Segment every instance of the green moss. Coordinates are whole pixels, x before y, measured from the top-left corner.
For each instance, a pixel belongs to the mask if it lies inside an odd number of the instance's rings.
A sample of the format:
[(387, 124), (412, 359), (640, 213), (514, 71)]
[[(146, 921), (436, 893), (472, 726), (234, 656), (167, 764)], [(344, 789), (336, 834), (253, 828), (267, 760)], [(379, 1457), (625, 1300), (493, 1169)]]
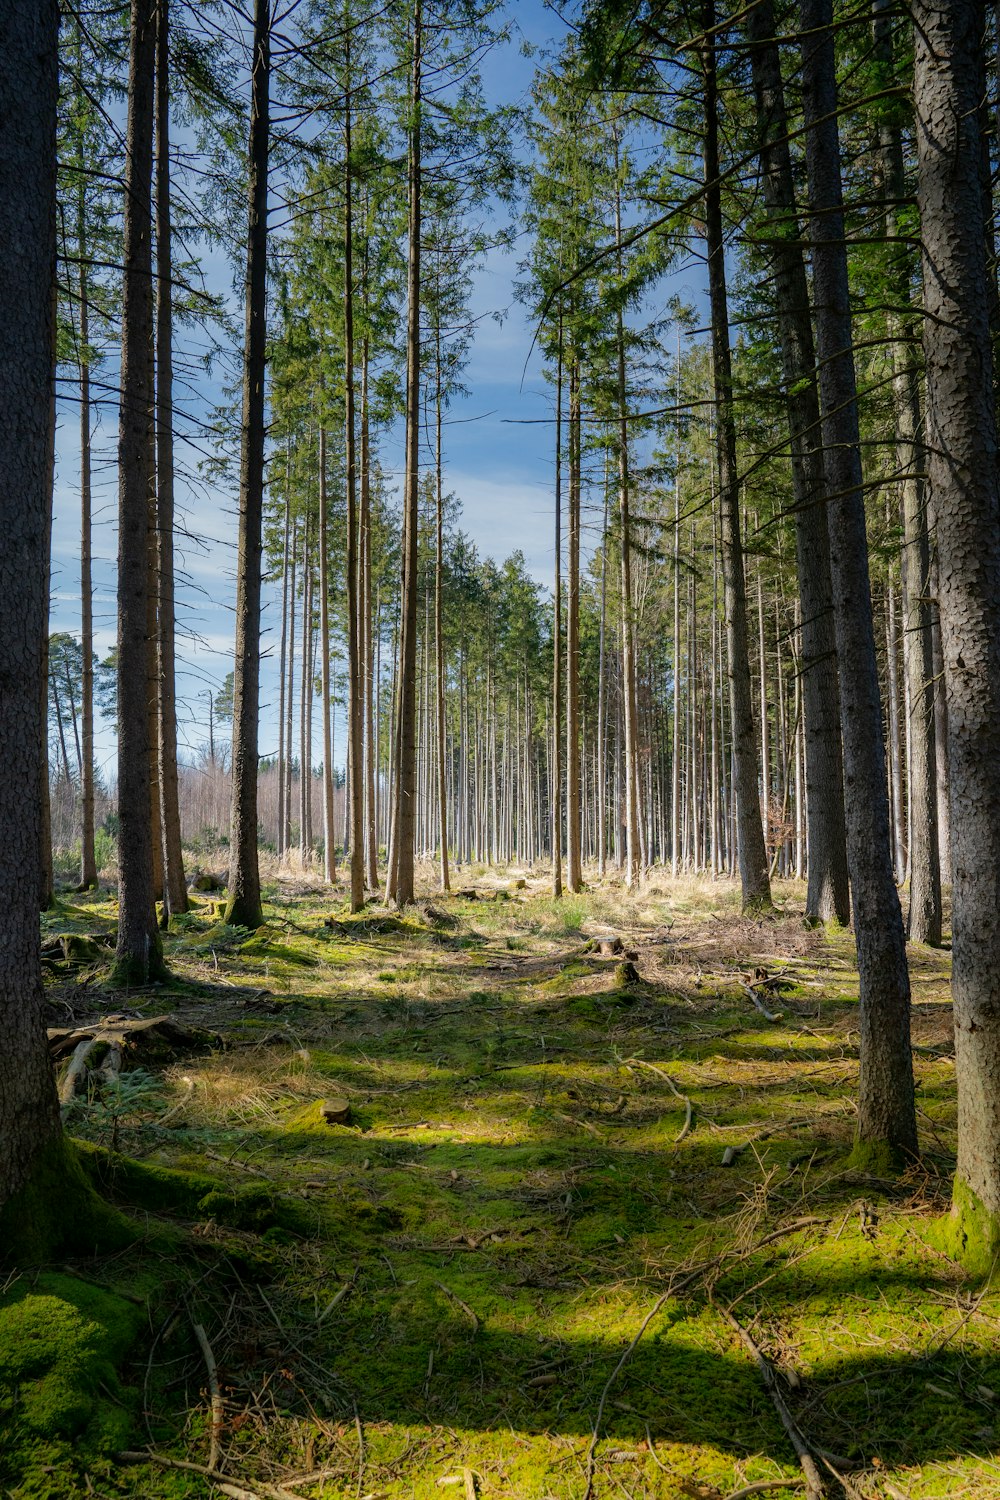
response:
[(130, 1225), (103, 1202), (89, 1180), (79, 1149), (60, 1133), (37, 1155), (30, 1181), (0, 1209), (0, 1259), (22, 1265), (41, 1263), (58, 1253), (90, 1254), (121, 1248), (134, 1236)]
[(212, 1219), (231, 1228), (260, 1233), (271, 1228), (283, 1229), (294, 1235), (309, 1234), (315, 1227), (314, 1219), (299, 1201), (280, 1194), (261, 1184), (224, 1187), (207, 1175), (160, 1166), (111, 1153), (99, 1147), (81, 1143), (82, 1157), (92, 1181), (124, 1203), (154, 1211), (172, 1210), (189, 1217)]
[(109, 973), (109, 983), (116, 985), (133, 987), (166, 981), (171, 977), (164, 959), (160, 933), (156, 931), (150, 941), (148, 954), (145, 958), (117, 955)]
[(978, 1197), (961, 1178), (956, 1176), (953, 1187), (953, 1202), (948, 1213), (932, 1223), (926, 1231), (930, 1243), (959, 1262), (976, 1278), (993, 1280), (1000, 1262), (1000, 1216), (989, 1212)]
[(907, 1164), (904, 1153), (888, 1141), (876, 1141), (864, 1142), (856, 1139), (847, 1161), (848, 1169), (876, 1177), (892, 1177), (904, 1170)]

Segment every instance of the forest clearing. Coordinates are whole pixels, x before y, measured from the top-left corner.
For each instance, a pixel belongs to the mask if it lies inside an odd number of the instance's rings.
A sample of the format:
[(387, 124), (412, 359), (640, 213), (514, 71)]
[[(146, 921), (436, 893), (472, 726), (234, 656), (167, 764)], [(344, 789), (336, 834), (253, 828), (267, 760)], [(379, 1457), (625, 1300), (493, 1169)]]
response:
[[(773, 917), (741, 918), (736, 888), (692, 881), (624, 901), (613, 886), (554, 902), (537, 875), (476, 870), (473, 894), (423, 900), (406, 918), (373, 906), (354, 916), (317, 883), (268, 881), (265, 927), (253, 935), (219, 922), (217, 902), (202, 898), (170, 938), (171, 985), (107, 994), (107, 961), (55, 962), (47, 997), (51, 1025), (83, 1029), (88, 1018), (169, 1014), (196, 1029), (188, 1053), (146, 1066), (148, 1087), (112, 1106), (83, 1096), (68, 1114), (69, 1129), (103, 1153), (85, 1160), (112, 1199), (124, 1202), (137, 1239), (114, 1255), (15, 1280), (3, 1300), (52, 1290), (103, 1321), (99, 1284), (138, 1340), (113, 1391), (102, 1394), (73, 1444), (39, 1437), (35, 1413), (64, 1420), (75, 1375), (67, 1354), (65, 1390), (28, 1387), (17, 1439), (0, 1458), (0, 1484), (16, 1495), (76, 1493), (85, 1471), (98, 1495), (204, 1495), (205, 1476), (113, 1460), (107, 1442), (205, 1466), (216, 1440), (221, 1493), (414, 1496), (465, 1495), (527, 1497), (582, 1496), (591, 1459), (595, 1495), (717, 1498), (769, 1479), (801, 1490), (803, 1475), (768, 1390), (732, 1319), (776, 1370), (779, 1394), (817, 1459), (830, 1452), (858, 1496), (994, 1495), (1000, 1292), (973, 1290), (933, 1243), (933, 1223), (947, 1202), (954, 1149), (954, 1069), (946, 952), (912, 953), (921, 1165), (889, 1180), (844, 1165), (855, 1125), (858, 984), (849, 936), (802, 928), (802, 887), (781, 888)], [(80, 895), (45, 919), (47, 932), (115, 933), (108, 899)], [(196, 1323), (210, 1342), (219, 1386), (217, 1431)], [(332, 1099), (350, 1106), (347, 1123), (325, 1123), (321, 1110)]]
[(290, 1500), (749, 1500), (959, 1500), (1000, 1495), (1000, 226), (1000, 7), (967, 0), (260, 0), (0, 0), (0, 1495), (3, 1500)]

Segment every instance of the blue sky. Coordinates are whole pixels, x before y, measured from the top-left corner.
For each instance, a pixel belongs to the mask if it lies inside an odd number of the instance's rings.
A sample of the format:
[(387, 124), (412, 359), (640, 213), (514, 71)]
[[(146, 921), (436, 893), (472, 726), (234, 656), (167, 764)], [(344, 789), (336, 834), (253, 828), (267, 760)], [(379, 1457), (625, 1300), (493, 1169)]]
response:
[[(469, 394), (455, 401), (446, 435), (446, 486), (462, 503), (462, 526), (483, 554), (501, 560), (519, 547), (533, 576), (547, 587), (553, 574), (553, 467), (550, 398), (537, 354), (531, 352), (533, 329), (513, 294), (518, 264), (528, 248), (523, 237), (511, 250), (491, 252), (475, 279), (472, 312), (481, 316), (464, 379)], [(233, 493), (182, 479), (178, 487), (179, 523), (189, 536), (178, 536), (178, 683), (180, 752), (192, 756), (207, 739), (207, 691), (219, 688), (232, 663), (234, 625), (236, 513)], [(80, 634), (78, 408), (68, 401), (59, 410), (53, 546), (52, 630)], [(94, 519), (96, 651), (102, 659), (114, 643), (117, 480), (114, 465), (118, 415), (110, 405), (96, 415)], [(265, 585), (261, 753), (276, 750), (278, 685), (276, 654), (279, 602), (273, 587)], [(486, 87), (493, 100), (524, 100), (539, 58), (525, 58), (516, 42), (493, 53), (487, 64)], [(521, 37), (537, 50), (562, 42), (565, 24), (539, 0), (514, 0), (507, 11)], [(113, 778), (115, 750), (112, 734), (98, 726), (98, 761)], [(399, 471), (402, 434), (394, 433), (380, 451), (387, 470)], [(671, 279), (670, 289), (696, 295), (697, 272)], [(211, 285), (229, 287), (229, 273), (220, 265), (209, 273)], [(342, 713), (336, 727), (336, 743), (344, 745)]]

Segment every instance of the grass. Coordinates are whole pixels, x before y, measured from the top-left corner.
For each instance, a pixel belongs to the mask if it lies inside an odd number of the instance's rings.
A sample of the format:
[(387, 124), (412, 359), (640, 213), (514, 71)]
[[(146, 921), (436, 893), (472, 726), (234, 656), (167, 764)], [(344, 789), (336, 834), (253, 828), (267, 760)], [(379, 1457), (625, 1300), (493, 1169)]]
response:
[[(1000, 1489), (995, 1414), (1000, 1404), (999, 1293), (973, 1288), (925, 1235), (947, 1201), (955, 1143), (947, 953), (914, 952), (914, 1031), (924, 1160), (900, 1181), (872, 1179), (847, 1169), (857, 1074), (856, 980), (849, 934), (806, 931), (799, 887), (785, 887), (776, 918), (742, 920), (732, 886), (686, 881), (630, 897), (608, 883), (553, 903), (540, 880), (518, 871), (475, 881), (482, 899), (432, 898), (458, 925), (410, 914), (399, 924), (373, 908), (350, 920), (339, 896), (301, 881), (272, 884), (261, 933), (219, 928), (216, 903), (204, 900), (166, 941), (170, 989), (106, 993), (104, 961), (52, 974), (52, 1014), (170, 1010), (224, 1036), (226, 1048), (178, 1059), (158, 1071), (161, 1091), (116, 1124), (120, 1149), (152, 1168), (173, 1167), (216, 1182), (186, 1211), (157, 1212), (149, 1173), (132, 1248), (68, 1270), (143, 1313), (143, 1329), (104, 1380), (119, 1421), (40, 1439), (13, 1379), (0, 1392), (0, 1494), (16, 1496), (209, 1496), (213, 1483), (199, 1474), (115, 1460), (125, 1424), (130, 1446), (204, 1465), (211, 1425), (205, 1364), (191, 1325), (203, 1325), (220, 1369), (223, 1467), (230, 1482), (258, 1494), (281, 1484), (308, 1500), (369, 1496), (400, 1500), (461, 1493), (469, 1469), (482, 1496), (550, 1500), (583, 1496), (597, 1410), (604, 1409), (592, 1460), (595, 1496), (717, 1499), (755, 1481), (800, 1480), (796, 1457), (727, 1308), (776, 1366), (789, 1405), (811, 1444), (849, 1460), (854, 1495), (988, 1497)], [(112, 928), (114, 904), (95, 893), (45, 916), (49, 933)], [(614, 930), (634, 954), (640, 979), (624, 988), (586, 938)], [(769, 1024), (747, 1000), (738, 976), (761, 966), (783, 983)], [(51, 1272), (21, 1271), (0, 1298), (0, 1323), (28, 1297), (53, 1298)], [(106, 1147), (108, 1124), (99, 1107), (79, 1111), (73, 1129)], [(318, 1105), (334, 1095), (351, 1102), (350, 1126), (326, 1126)]]

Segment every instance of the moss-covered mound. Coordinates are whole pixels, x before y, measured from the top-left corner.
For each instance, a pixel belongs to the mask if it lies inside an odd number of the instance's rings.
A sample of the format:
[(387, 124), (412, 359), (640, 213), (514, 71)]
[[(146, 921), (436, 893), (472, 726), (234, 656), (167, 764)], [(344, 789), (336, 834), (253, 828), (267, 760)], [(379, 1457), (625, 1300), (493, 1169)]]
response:
[[(66, 1275), (48, 1274), (33, 1283), (22, 1277), (0, 1298), (0, 1486), (5, 1494), (65, 1494), (74, 1469), (126, 1445), (132, 1428), (135, 1393), (124, 1390), (117, 1373), (142, 1329), (142, 1310), (111, 1293)], [(42, 1462), (52, 1489), (21, 1488), (26, 1474), (37, 1473)]]

